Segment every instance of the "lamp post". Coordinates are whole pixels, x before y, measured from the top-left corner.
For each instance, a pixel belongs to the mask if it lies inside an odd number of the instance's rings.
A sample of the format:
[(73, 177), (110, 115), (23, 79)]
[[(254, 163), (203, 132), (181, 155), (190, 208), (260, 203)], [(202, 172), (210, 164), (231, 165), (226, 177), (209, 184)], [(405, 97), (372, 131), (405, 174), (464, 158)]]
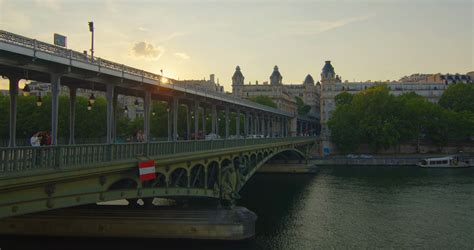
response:
[(91, 32), (91, 61), (95, 60), (94, 59), (94, 24), (91, 20), (90, 22), (88, 22), (89, 27), (89, 31)]

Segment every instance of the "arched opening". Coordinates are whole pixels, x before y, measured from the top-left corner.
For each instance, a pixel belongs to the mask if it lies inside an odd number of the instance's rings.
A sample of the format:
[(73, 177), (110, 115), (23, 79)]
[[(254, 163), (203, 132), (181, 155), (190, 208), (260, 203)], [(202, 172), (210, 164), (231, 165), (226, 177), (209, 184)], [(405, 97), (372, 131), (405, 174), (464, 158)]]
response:
[(188, 186), (188, 182), (187, 173), (186, 169), (182, 168), (179, 168), (175, 170), (171, 173), (170, 187), (184, 187), (184, 188)]
[(115, 182), (111, 185), (109, 186), (108, 190), (126, 189), (136, 189), (137, 187), (137, 183), (135, 180), (128, 178), (124, 179), (122, 179)]
[(156, 173), (156, 179), (152, 182), (151, 186), (156, 188), (157, 187), (166, 187), (167, 185), (166, 180), (166, 176), (164, 174), (160, 173)]
[(257, 162), (259, 162), (263, 160), (263, 155), (260, 151), (257, 155)]
[(204, 188), (205, 186), (205, 169), (203, 165), (199, 164), (197, 165), (196, 165), (191, 169), (191, 173), (190, 182), (191, 180), (190, 186), (194, 188)]
[(213, 189), (215, 185), (219, 185), (218, 178), (218, 173), (219, 169), (218, 168), (219, 166), (217, 162), (214, 161), (210, 163), (207, 168), (207, 188), (209, 189)]

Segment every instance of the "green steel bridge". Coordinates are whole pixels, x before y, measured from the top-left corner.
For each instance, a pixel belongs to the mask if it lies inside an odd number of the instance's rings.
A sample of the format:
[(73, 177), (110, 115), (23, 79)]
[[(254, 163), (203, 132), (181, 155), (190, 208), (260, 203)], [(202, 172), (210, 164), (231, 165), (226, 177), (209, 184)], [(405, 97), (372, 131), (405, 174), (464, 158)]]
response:
[[(318, 120), (254, 103), (228, 94), (178, 86), (178, 81), (118, 63), (8, 32), (0, 29), (0, 75), (9, 79), (9, 137), (8, 147), (0, 147), (0, 218), (8, 217), (48, 210), (121, 199), (133, 199), (157, 197), (212, 199), (230, 203), (239, 197), (238, 192), (261, 165), (272, 159), (305, 159), (316, 141), (315, 137), (296, 137), (307, 131), (316, 131)], [(51, 146), (33, 147), (20, 147), (17, 142), (17, 101), (20, 80), (37, 81), (51, 85)], [(107, 103), (105, 144), (77, 144), (75, 132), (76, 117), (76, 95), (78, 90), (103, 92)], [(117, 144), (117, 108), (119, 95), (143, 99), (144, 142)], [(168, 142), (150, 142), (150, 117), (152, 113), (152, 101), (167, 102), (167, 122)], [(69, 133), (67, 145), (62, 145), (58, 137), (58, 122), (59, 96), (64, 89), (68, 89), (69, 105)], [(192, 135), (191, 126), (196, 136), (200, 130), (220, 135), (225, 139), (178, 141), (178, 122), (186, 122), (186, 135)], [(156, 179), (141, 182), (139, 176), (138, 163), (149, 160), (155, 160)], [(186, 107), (186, 121), (178, 121), (178, 109), (181, 105)], [(230, 118), (232, 112), (236, 116), (235, 135), (230, 135)], [(211, 114), (211, 128), (206, 128), (207, 114)], [(225, 113), (221, 124), (218, 115), (221, 111)], [(219, 124), (226, 130), (219, 133)], [(244, 128), (239, 127), (242, 119)]]
[[(8, 217), (36, 212), (113, 200), (158, 197), (178, 198), (182, 197), (205, 198), (231, 202), (239, 197), (238, 192), (263, 164), (273, 158), (306, 160), (311, 147), (316, 143), (316, 137), (289, 137), (281, 138), (244, 139), (228, 140), (203, 140), (148, 143), (70, 145), (42, 147), (22, 147), (0, 148), (0, 218)], [(156, 179), (140, 182), (138, 163), (147, 160), (155, 160)]]

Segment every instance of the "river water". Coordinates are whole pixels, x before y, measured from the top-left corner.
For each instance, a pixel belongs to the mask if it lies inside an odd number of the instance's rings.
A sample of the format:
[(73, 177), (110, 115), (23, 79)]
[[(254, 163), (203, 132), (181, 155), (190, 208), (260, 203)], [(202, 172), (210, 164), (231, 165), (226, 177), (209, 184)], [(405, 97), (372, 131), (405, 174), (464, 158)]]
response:
[[(371, 167), (324, 167), (315, 175), (303, 175), (261, 174), (254, 177), (243, 190), (240, 204), (257, 213), (259, 217), (256, 227), (257, 233), (255, 239), (242, 242), (223, 242), (140, 239), (96, 239), (56, 238), (13, 238), (7, 241), (8, 246), (15, 242), (17, 247), (44, 246), (51, 249), (81, 249), (102, 248), (104, 244), (109, 248), (124, 249), (258, 249), (288, 249), (407, 248), (444, 249), (474, 249), (474, 168), (466, 169), (423, 169), (412, 167)], [(2, 250), (7, 248), (0, 246)]]

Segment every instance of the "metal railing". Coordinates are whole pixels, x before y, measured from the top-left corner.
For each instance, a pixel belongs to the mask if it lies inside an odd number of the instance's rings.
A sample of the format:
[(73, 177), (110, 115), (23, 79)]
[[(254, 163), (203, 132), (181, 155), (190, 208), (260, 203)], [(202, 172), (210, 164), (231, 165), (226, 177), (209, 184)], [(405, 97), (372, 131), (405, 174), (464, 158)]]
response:
[(59, 169), (77, 166), (86, 166), (102, 163), (129, 160), (133, 160), (140, 156), (155, 157), (169, 155), (191, 153), (202, 151), (218, 150), (248, 146), (286, 142), (289, 144), (315, 139), (315, 137), (288, 137), (284, 138), (241, 139), (227, 140), (205, 140), (143, 143), (109, 144), (62, 145), (60, 146), (24, 147), (0, 148), (0, 174), (14, 173), (37, 169)]
[[(143, 79), (147, 78), (161, 83), (163, 76), (121, 64), (97, 57), (92, 57), (89, 55), (51, 44), (43, 42), (2, 30), (0, 30), (0, 41), (11, 44), (31, 49), (33, 49), (35, 56), (37, 51), (68, 59), (71, 61), (78, 61), (98, 67), (98, 70), (105, 68), (121, 72), (122, 76), (126, 73), (131, 75), (140, 77)], [(185, 91), (190, 90), (195, 92), (195, 94), (216, 99), (223, 99), (228, 102), (233, 103), (268, 112), (291, 117), (297, 116), (295, 114), (273, 108), (244, 99), (223, 93), (211, 91), (203, 91), (193, 87), (179, 86), (171, 84), (159, 84), (164, 87), (168, 87), (180, 91)], [(174, 79), (169, 79), (169, 83), (173, 83)]]

